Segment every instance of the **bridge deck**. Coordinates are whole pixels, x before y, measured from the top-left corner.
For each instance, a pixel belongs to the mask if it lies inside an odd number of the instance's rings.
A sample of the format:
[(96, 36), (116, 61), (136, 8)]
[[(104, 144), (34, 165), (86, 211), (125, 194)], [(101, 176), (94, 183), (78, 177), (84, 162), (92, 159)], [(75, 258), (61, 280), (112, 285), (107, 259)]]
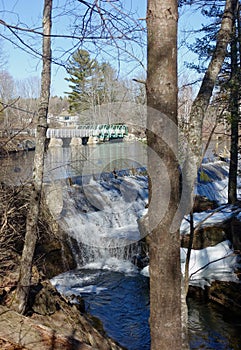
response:
[(98, 125), (81, 125), (76, 128), (69, 129), (65, 128), (51, 128), (47, 129), (47, 138), (59, 138), (88, 137), (93, 136), (101, 139), (112, 138), (121, 138), (128, 135), (128, 127), (123, 124), (100, 124)]

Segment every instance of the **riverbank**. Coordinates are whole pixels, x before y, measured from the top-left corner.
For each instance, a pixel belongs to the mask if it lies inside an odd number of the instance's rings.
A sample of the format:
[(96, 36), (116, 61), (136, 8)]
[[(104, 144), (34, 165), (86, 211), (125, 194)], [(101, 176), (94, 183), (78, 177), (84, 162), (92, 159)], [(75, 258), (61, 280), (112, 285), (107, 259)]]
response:
[(99, 321), (89, 315), (81, 304), (81, 299), (77, 305), (69, 299), (62, 297), (51, 284), (48, 279), (64, 271), (70, 270), (76, 267), (65, 233), (60, 229), (43, 201), (41, 207), (41, 211), (38, 222), (38, 240), (34, 259), (32, 283), (27, 311), (27, 317), (16, 313), (11, 309), (19, 273), (19, 267), (25, 232), (25, 224), (28, 208), (29, 186), (11, 187), (0, 185), (0, 212), (2, 220), (1, 233), (0, 258), (0, 339), (1, 349), (50, 349), (67, 349), (73, 346), (77, 349), (83, 349), (118, 350), (122, 348), (106, 335)]
[(13, 137), (5, 138), (0, 138), (0, 158), (6, 157), (10, 154), (15, 153), (26, 151), (30, 151), (35, 150), (35, 138), (31, 136), (18, 135), (16, 136), (14, 135)]

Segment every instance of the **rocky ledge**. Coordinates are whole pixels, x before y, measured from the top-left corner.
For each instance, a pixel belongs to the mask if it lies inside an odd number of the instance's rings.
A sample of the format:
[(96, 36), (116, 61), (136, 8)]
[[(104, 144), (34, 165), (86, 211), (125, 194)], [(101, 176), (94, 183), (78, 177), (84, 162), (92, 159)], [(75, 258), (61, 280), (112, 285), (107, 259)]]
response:
[[(234, 253), (241, 260), (241, 223), (240, 219), (241, 205), (239, 201), (234, 207), (230, 206), (218, 207), (217, 203), (209, 200), (205, 197), (197, 196), (194, 205), (194, 213), (207, 213), (207, 217), (211, 217), (223, 211), (224, 215), (219, 216), (220, 219), (209, 223), (204, 221), (200, 226), (199, 224), (195, 227), (192, 247), (197, 250), (217, 245), (225, 240), (229, 240), (232, 244), (234, 249)], [(237, 282), (218, 281), (218, 280), (212, 282), (209, 286), (207, 285), (203, 288), (196, 286), (189, 285), (188, 296), (214, 302), (222, 306), (227, 310), (238, 315), (241, 315), (241, 270), (237, 269), (235, 272), (237, 276)], [(181, 234), (181, 247), (188, 248), (190, 237), (189, 230)]]
[(107, 337), (99, 321), (89, 315), (86, 314), (80, 303), (76, 305), (65, 299), (59, 294), (49, 281), (45, 281), (32, 287), (30, 300), (32, 304), (29, 309), (28, 316), (21, 315), (11, 310), (11, 303), (14, 293), (9, 293), (5, 298), (3, 305), (0, 305), (0, 339), (4, 342), (10, 344), (8, 348), (6, 343), (4, 349), (27, 349), (31, 350), (36, 349), (48, 350), (71, 349), (73, 350), (78, 349), (85, 350), (89, 349), (108, 350), (118, 350), (123, 349), (111, 339)]

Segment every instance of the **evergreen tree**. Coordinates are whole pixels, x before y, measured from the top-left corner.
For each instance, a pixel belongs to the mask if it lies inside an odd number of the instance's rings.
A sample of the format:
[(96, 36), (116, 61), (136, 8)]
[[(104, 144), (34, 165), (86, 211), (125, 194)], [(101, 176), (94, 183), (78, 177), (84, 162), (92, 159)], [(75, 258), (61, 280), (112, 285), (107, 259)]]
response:
[(65, 79), (71, 84), (69, 86), (72, 92), (67, 92), (69, 103), (69, 108), (70, 112), (80, 112), (90, 108), (91, 104), (91, 97), (93, 94), (94, 89), (93, 82), (94, 78), (97, 76), (99, 67), (97, 61), (91, 58), (89, 52), (85, 50), (78, 49), (72, 56), (67, 68), (67, 72), (69, 73), (70, 77)]
[(116, 102), (116, 91), (119, 91), (116, 87), (116, 75), (114, 70), (109, 63), (99, 63), (96, 59), (92, 59), (88, 51), (80, 49), (78, 49), (73, 55), (68, 65), (67, 71), (71, 77), (65, 79), (71, 84), (69, 86), (72, 91), (67, 92), (70, 112), (75, 113), (80, 113), (85, 110), (90, 109), (95, 109), (95, 106), (110, 102)]

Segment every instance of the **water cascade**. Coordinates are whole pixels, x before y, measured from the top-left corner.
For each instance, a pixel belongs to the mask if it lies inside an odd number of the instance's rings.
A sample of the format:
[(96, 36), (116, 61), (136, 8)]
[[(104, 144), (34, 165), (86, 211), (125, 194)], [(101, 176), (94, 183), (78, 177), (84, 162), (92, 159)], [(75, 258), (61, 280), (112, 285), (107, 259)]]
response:
[[(62, 210), (59, 214), (58, 220), (69, 236), (73, 251), (76, 257), (76, 261), (79, 267), (91, 262), (101, 262), (105, 263), (108, 258), (115, 258), (121, 260), (128, 260), (134, 255), (140, 253), (141, 249), (140, 234), (138, 227), (138, 221), (147, 211), (146, 207), (148, 200), (148, 180), (147, 175), (141, 175), (142, 169), (136, 169), (136, 174), (133, 175), (132, 171), (126, 170), (112, 172), (105, 172), (95, 175), (90, 175), (74, 176), (70, 177), (66, 174), (61, 176), (61, 184), (57, 181), (54, 185), (57, 189), (57, 194), (62, 187), (61, 204)], [(203, 164), (199, 171), (198, 178), (198, 183), (196, 187), (196, 193), (215, 201), (219, 204), (227, 202), (227, 184), (228, 164), (223, 162), (215, 162), (211, 163)], [(58, 207), (60, 200), (58, 194), (58, 203), (53, 201), (53, 206)]]
[(73, 250), (76, 255), (76, 260), (79, 266), (83, 266), (91, 262), (101, 262), (105, 264), (106, 260), (114, 257), (119, 260), (127, 260), (141, 249), (138, 243), (140, 236), (137, 220), (144, 214), (148, 195), (148, 185), (146, 176), (129, 176), (116, 178), (110, 175), (105, 178), (102, 177), (97, 180), (92, 177), (84, 180), (81, 185), (75, 184), (65, 186), (63, 193), (63, 210), (59, 220), (69, 235)]

